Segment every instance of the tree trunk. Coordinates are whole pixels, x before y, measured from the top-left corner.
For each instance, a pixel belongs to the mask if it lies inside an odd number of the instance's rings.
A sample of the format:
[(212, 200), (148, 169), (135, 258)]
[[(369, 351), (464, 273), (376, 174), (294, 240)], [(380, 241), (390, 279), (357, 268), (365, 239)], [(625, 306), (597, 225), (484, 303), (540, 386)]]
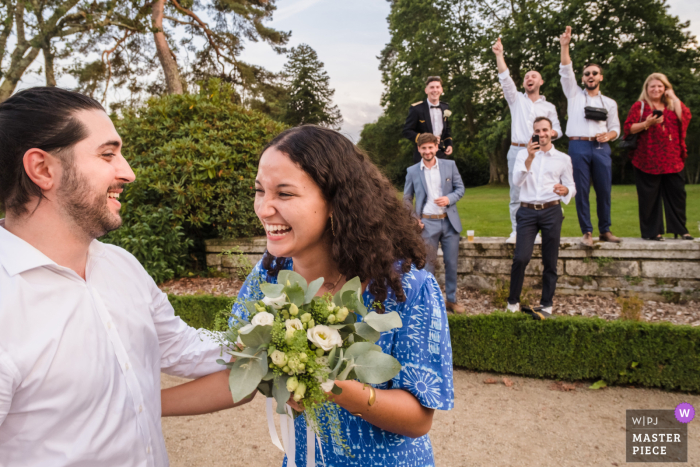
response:
[(508, 174), (507, 155), (510, 145), (510, 137), (503, 139), (499, 148), (498, 148), (489, 154), (490, 172), (489, 184), (501, 184), (508, 183)]
[(27, 48), (17, 46), (13, 54), (13, 59), (6, 73), (3, 75), (4, 79), (0, 85), (0, 102), (2, 102), (12, 95), (23, 74), (38, 55), (41, 49), (33, 48), (25, 55), (24, 53)]
[(152, 23), (154, 30), (154, 39), (158, 57), (164, 72), (168, 94), (183, 94), (183, 90), (178, 68), (177, 64), (168, 45), (166, 37), (163, 31), (164, 0), (157, 0), (153, 3), (152, 12)]
[(56, 83), (54, 67), (54, 55), (51, 50), (49, 42), (42, 47), (42, 50), (45, 62), (45, 70), (46, 86), (50, 86), (54, 87), (57, 85)]

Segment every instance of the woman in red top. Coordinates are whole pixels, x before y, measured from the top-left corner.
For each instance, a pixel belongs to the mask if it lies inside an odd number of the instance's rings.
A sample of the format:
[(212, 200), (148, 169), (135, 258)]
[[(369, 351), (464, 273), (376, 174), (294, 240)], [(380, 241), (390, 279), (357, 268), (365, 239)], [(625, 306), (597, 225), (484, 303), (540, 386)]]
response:
[(653, 73), (646, 80), (639, 100), (635, 102), (630, 110), (624, 125), (625, 135), (640, 133), (636, 149), (630, 152), (630, 157), (635, 170), (635, 178), (638, 196), (640, 224), (642, 239), (663, 241), (664, 228), (662, 212), (662, 201), (666, 219), (667, 231), (686, 240), (693, 240), (686, 228), (686, 202), (685, 181), (682, 172), (687, 154), (685, 138), (691, 116), (691, 112), (676, 96), (666, 76), (660, 73)]

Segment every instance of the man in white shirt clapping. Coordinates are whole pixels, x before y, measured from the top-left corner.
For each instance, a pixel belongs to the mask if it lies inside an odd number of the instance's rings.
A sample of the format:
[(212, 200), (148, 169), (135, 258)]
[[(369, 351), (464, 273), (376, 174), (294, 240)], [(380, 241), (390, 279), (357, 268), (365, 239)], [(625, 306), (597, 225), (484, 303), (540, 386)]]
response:
[(527, 147), (532, 131), (532, 126), (536, 118), (542, 116), (547, 117), (552, 123), (553, 139), (559, 138), (562, 133), (555, 106), (547, 101), (540, 93), (540, 88), (544, 83), (540, 73), (533, 70), (526, 72), (523, 82), (524, 93), (518, 92), (515, 83), (511, 77), (504, 58), (504, 50), (500, 37), (492, 47), (497, 61), (498, 75), (511, 115), (511, 145), (507, 154), (508, 168), (508, 180), (510, 187), (510, 212), (512, 231), (506, 243), (515, 243), (517, 227), (516, 214), (520, 206), (519, 197), (520, 188), (513, 181), (513, 170), (516, 158), (521, 149)]
[(620, 133), (620, 125), (616, 101), (602, 95), (600, 91), (600, 83), (603, 79), (603, 71), (601, 65), (588, 63), (584, 68), (582, 82), (585, 89), (579, 87), (574, 73), (569, 51), (571, 39), (571, 27), (567, 26), (560, 38), (561, 54), (560, 74), (562, 87), (568, 103), (568, 118), (566, 134), (569, 138), (569, 152), (574, 170), (574, 176), (578, 190), (576, 197), (576, 205), (578, 218), (583, 237), (581, 243), (589, 247), (593, 246), (589, 199), (590, 185), (592, 184), (596, 193), (599, 239), (603, 241), (618, 243), (622, 241), (611, 233), (611, 195), (612, 173), (611, 148), (608, 143), (616, 139)]
[(557, 265), (563, 216), (560, 202), (567, 204), (576, 193), (571, 160), (569, 156), (555, 149), (551, 142), (553, 134), (551, 121), (545, 117), (538, 117), (534, 123), (534, 133), (539, 142), (529, 141), (527, 149), (521, 150), (516, 158), (513, 175), (513, 182), (520, 187), (520, 196), (521, 206), (517, 213), (517, 240), (511, 271), (510, 290), (507, 307), (508, 311), (519, 311), (519, 304), (526, 268), (532, 256), (535, 237), (540, 230), (542, 237), (543, 284), (540, 306), (537, 310), (543, 313), (551, 314), (557, 279)]
[[(6, 219), (0, 219), (0, 463), (3, 467), (28, 466), (117, 466), (166, 467), (168, 459), (161, 427), (161, 416), (203, 413), (233, 406), (231, 394), (218, 397), (206, 388), (227, 384), (229, 371), (215, 361), (221, 357), (220, 345), (212, 338), (186, 325), (175, 313), (166, 296), (132, 255), (118, 247), (97, 242), (97, 238), (121, 226), (119, 195), (136, 177), (121, 153), (122, 141), (100, 103), (87, 96), (53, 87), (24, 89), (0, 104), (0, 210), (6, 211)], [(160, 372), (197, 379), (198, 393), (191, 390), (193, 382), (160, 392)]]

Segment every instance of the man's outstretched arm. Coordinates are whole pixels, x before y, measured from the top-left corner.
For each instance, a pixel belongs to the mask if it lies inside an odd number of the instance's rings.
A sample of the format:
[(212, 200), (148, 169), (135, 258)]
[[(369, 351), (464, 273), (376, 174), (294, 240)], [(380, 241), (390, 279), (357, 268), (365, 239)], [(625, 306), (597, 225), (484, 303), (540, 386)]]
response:
[(229, 376), (230, 370), (223, 370), (168, 389), (161, 390), (161, 412), (163, 417), (195, 415), (210, 413), (242, 405), (251, 401), (254, 397), (257, 391), (244, 400), (234, 404), (229, 387)]

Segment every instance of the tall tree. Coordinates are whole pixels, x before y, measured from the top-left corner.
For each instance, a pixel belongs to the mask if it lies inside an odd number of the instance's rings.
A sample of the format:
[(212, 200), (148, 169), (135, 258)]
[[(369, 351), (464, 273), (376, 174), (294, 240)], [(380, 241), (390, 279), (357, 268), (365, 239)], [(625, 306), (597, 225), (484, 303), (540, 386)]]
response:
[[(519, 84), (527, 70), (534, 69), (541, 71), (545, 82), (541, 92), (557, 106), (560, 117), (566, 116), (566, 101), (559, 82), (559, 36), (567, 24), (572, 26), (575, 34), (572, 56), (578, 74), (586, 61), (596, 61), (605, 67), (603, 93), (617, 100), (623, 121), (630, 106), (638, 98), (644, 79), (653, 71), (667, 73), (681, 98), (692, 108), (700, 108), (700, 57), (695, 39), (687, 31), (688, 24), (669, 14), (666, 0), (542, 0), (538, 2), (525, 2), (514, 0), (390, 0), (393, 6), (388, 18), (391, 39), (382, 53), (381, 69), (385, 86), (382, 102), (385, 109), (384, 118), (397, 122), (404, 118), (411, 103), (424, 98), (424, 78), (429, 75), (441, 75), (444, 81), (445, 99), (451, 103), (456, 161), (467, 183), (474, 185), (482, 181), (505, 183), (507, 175), (506, 153), (510, 140), (510, 116), (499, 85), (491, 43), (501, 36), (506, 52), (506, 61), (514, 80)], [(400, 141), (399, 127), (394, 123), (394, 133), (385, 136), (391, 144), (383, 144), (382, 148), (393, 147), (397, 154), (383, 155), (393, 159), (393, 173), (409, 164), (409, 145)], [(689, 173), (697, 171), (696, 164), (700, 157), (699, 122), (696, 118), (691, 124), (688, 143), (691, 153), (688, 163)], [(366, 125), (360, 142), (372, 154), (379, 143), (371, 125)], [(626, 159), (616, 157), (615, 180), (622, 181)], [(567, 145), (565, 137), (557, 142), (561, 147)]]
[(286, 92), (286, 97), (283, 101), (284, 112), (281, 120), (289, 125), (314, 124), (338, 129), (343, 121), (339, 108), (331, 103), (335, 91), (330, 86), (330, 78), (324, 69), (324, 65), (318, 58), (317, 53), (308, 45), (302, 44), (297, 47), (291, 49), (288, 61), (284, 66), (283, 75), (287, 81)]

